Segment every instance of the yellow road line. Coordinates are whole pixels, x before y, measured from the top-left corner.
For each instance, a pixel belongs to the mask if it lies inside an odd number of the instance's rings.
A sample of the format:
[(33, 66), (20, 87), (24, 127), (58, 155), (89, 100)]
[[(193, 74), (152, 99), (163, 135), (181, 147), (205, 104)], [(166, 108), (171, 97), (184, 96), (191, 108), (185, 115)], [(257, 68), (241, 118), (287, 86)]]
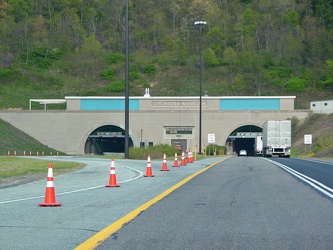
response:
[(212, 167), (217, 164), (222, 162), (229, 158), (222, 159), (222, 160), (212, 164), (186, 178), (175, 185), (149, 201), (139, 207), (126, 215), (117, 221), (110, 225), (94, 235), (90, 238), (74, 249), (77, 250), (81, 250), (94, 249), (111, 235), (118, 230), (123, 226), (135, 218), (139, 214), (147, 209), (151, 206), (159, 201), (175, 190), (189, 181), (198, 175)]

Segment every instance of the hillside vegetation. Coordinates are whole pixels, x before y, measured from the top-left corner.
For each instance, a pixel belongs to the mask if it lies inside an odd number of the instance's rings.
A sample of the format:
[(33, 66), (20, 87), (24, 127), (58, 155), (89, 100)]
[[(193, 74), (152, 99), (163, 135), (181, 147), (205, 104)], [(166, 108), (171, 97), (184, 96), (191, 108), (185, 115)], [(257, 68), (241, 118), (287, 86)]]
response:
[[(333, 126), (332, 128), (333, 120), (333, 114), (314, 114), (303, 120), (299, 120), (296, 118), (292, 119), (292, 135), (292, 145), (294, 156), (320, 157), (333, 157)], [(312, 135), (312, 145), (304, 145), (304, 135)]]
[[(331, 98), (333, 89), (333, 0), (239, 0), (231, 1), (209, 0), (130, 0), (129, 19), (129, 34), (130, 64), (129, 75), (131, 96), (140, 96), (144, 94), (144, 88), (149, 87), (152, 96), (182, 96), (199, 95), (199, 28), (194, 25), (194, 21), (203, 20), (208, 23), (202, 27), (203, 80), (202, 85), (204, 93), (212, 96), (233, 95), (297, 95), (295, 108), (309, 108), (309, 101)], [(101, 95), (105, 96), (124, 95), (124, 47), (125, 11), (124, 0), (88, 0), (0, 0), (0, 109), (14, 108), (27, 109), (30, 98), (61, 98), (65, 96), (80, 95), (84, 96)]]

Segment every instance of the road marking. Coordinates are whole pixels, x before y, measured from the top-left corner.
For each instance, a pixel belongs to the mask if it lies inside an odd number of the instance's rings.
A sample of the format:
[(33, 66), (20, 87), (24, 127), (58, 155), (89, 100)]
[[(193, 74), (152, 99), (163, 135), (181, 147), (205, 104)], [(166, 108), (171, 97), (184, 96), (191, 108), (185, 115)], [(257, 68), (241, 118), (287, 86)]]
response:
[(102, 230), (75, 248), (75, 250), (81, 250), (94, 249), (108, 238), (112, 234), (117, 231), (132, 220), (138, 215), (142, 212), (146, 210), (151, 206), (161, 200), (172, 192), (192, 179), (198, 175), (209, 169), (214, 166), (229, 158), (225, 158), (214, 163), (191, 175), (181, 181), (172, 187), (168, 189), (159, 195), (139, 207), (126, 215), (120, 219)]
[(269, 159), (265, 159), (268, 161), (282, 168), (291, 174), (307, 183), (319, 191), (331, 198), (333, 198), (333, 189), (332, 189), (321, 183), (311, 178), (292, 169), (280, 163), (271, 160)]
[[(58, 193), (54, 195), (58, 196), (68, 194), (76, 193), (86, 191), (95, 189), (105, 187), (105, 185), (100, 185), (98, 186), (90, 187), (82, 189), (75, 190), (64, 192)], [(127, 166), (120, 164), (116, 164), (119, 166), (123, 166), (123, 167), (131, 170), (138, 173), (138, 174), (136, 177), (122, 181), (117, 182), (119, 183), (123, 183), (132, 181), (142, 177), (143, 176), (143, 172)], [(25, 201), (29, 200), (36, 199), (44, 198), (44, 196), (40, 195), (42, 196), (37, 196), (25, 198), (15, 199), (14, 200), (0, 201), (0, 204), (12, 203), (14, 202)]]

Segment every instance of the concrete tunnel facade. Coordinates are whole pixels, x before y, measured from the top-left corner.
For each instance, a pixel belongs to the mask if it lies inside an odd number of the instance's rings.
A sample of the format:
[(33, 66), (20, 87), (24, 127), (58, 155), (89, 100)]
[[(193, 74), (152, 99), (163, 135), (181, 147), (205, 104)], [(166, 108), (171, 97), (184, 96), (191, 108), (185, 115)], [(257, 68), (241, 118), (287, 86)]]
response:
[[(87, 142), (93, 138), (118, 140), (120, 144), (125, 128), (124, 97), (65, 97), (66, 110), (0, 110), (0, 118), (28, 134), (44, 144), (68, 154), (88, 154), (93, 153), (87, 149)], [(199, 125), (199, 97), (153, 97), (130, 97), (129, 120), (129, 126), (130, 146), (137, 147), (141, 145), (155, 145), (161, 143), (176, 146), (180, 144), (185, 150), (189, 149), (194, 150), (198, 147)], [(294, 102), (295, 96), (274, 96), (258, 97), (246, 96), (212, 97), (202, 96), (202, 148), (208, 145), (208, 134), (214, 134), (215, 144), (226, 145), (231, 134), (239, 128), (246, 126), (261, 128), (264, 122), (268, 120), (282, 120), (294, 117), (304, 119), (313, 111), (309, 110), (294, 110)], [(39, 100), (40, 103), (52, 105), (52, 99)], [(102, 129), (100, 128), (111, 128), (110, 132)], [(105, 152), (112, 151), (107, 148), (101, 151)], [(100, 134), (93, 135), (98, 130)]]

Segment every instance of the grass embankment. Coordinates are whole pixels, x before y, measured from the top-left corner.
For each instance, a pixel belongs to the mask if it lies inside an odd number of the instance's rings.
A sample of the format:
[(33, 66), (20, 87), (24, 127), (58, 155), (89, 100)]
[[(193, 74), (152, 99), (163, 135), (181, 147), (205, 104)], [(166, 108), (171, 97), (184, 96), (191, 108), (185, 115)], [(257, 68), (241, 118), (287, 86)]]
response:
[[(333, 158), (333, 114), (314, 114), (303, 120), (300, 120), (296, 118), (292, 119), (293, 128), (292, 129), (292, 147), (293, 157), (310, 157)], [(308, 135), (312, 135), (312, 145), (304, 145), (304, 135)]]
[[(0, 119), (0, 156), (6, 156), (10, 151), (10, 155), (13, 156), (15, 151), (18, 156), (23, 156), (25, 150), (27, 156), (31, 151), (34, 156), (38, 153), (41, 155), (43, 151), (45, 155), (50, 155), (51, 152), (54, 156), (58, 151), (45, 145), (8, 123)], [(65, 153), (58, 152), (61, 156)]]
[[(28, 156), (31, 150), (33, 155), (36, 155), (38, 151), (41, 156), (43, 151), (45, 155), (50, 155), (51, 152), (54, 156), (58, 151), (61, 156), (63, 153), (44, 145), (30, 136), (8, 123), (0, 119), (0, 155), (4, 157), (0, 157), (0, 184), (4, 182), (8, 182), (8, 178), (15, 177), (30, 176), (31, 180), (42, 178), (46, 178), (48, 165), (52, 163), (54, 171), (54, 175), (60, 174), (76, 170), (83, 166), (82, 164), (69, 162), (50, 161), (25, 158), (14, 157), (14, 152), (16, 152), (17, 156), (23, 156), (24, 150)], [(10, 157), (7, 156), (8, 150), (10, 153)]]
[(28, 159), (11, 157), (0, 157), (0, 178), (4, 178), (16, 176), (20, 176), (30, 174), (36, 175), (39, 174), (43, 174), (47, 175), (48, 166), (51, 162), (55, 175), (62, 174), (68, 172), (73, 171), (82, 167), (83, 167), (83, 164), (72, 162), (52, 161)]

